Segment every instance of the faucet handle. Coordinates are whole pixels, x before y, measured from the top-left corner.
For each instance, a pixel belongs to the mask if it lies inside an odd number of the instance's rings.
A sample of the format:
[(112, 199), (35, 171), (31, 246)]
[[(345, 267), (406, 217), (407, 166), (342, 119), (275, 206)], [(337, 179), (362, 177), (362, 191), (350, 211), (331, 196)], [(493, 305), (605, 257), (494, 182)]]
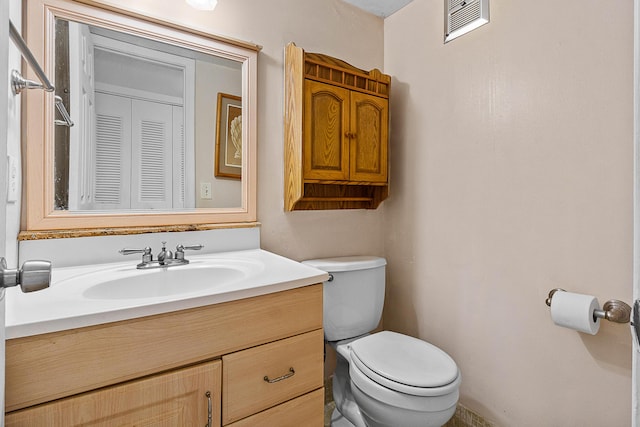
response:
[(151, 254), (152, 249), (148, 246), (143, 249), (128, 249), (124, 248), (119, 251), (120, 254), (124, 255), (128, 255), (132, 254), (141, 253), (143, 254), (143, 263), (147, 263), (152, 261), (152, 252)]
[(175, 259), (184, 260), (184, 251), (187, 250), (201, 250), (205, 246), (201, 244), (195, 245), (191, 245), (185, 246), (179, 243), (176, 247), (175, 255)]

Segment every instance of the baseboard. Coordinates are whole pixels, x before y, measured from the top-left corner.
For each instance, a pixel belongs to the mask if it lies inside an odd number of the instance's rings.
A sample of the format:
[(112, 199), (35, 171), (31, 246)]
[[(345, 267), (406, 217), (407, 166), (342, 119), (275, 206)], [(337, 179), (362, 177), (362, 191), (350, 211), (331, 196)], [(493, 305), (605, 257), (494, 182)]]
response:
[(483, 418), (483, 417), (467, 408), (459, 404), (457, 405), (456, 411), (452, 419), (447, 422), (444, 427), (497, 427), (493, 423)]

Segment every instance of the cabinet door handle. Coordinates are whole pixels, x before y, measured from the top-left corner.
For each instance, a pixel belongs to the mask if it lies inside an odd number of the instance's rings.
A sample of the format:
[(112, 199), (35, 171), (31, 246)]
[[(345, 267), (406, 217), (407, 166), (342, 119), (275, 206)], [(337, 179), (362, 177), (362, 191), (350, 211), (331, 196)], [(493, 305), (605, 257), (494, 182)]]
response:
[(295, 371), (293, 367), (290, 367), (288, 373), (282, 376), (272, 379), (271, 380), (268, 376), (264, 376), (264, 381), (271, 384), (271, 383), (275, 383), (286, 379), (291, 377), (295, 375)]
[(212, 402), (211, 393), (210, 391), (206, 391), (205, 396), (207, 397), (208, 403), (208, 421), (205, 427), (212, 427)]

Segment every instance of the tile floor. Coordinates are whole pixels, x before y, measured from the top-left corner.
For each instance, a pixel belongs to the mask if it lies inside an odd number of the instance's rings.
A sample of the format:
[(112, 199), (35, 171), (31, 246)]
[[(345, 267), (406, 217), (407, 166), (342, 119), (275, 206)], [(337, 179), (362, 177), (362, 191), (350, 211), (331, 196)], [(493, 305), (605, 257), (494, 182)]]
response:
[[(495, 427), (492, 423), (488, 422), (478, 415), (459, 405), (452, 419), (447, 422), (443, 427)], [(330, 427), (331, 415), (335, 407), (332, 395), (332, 382), (330, 377), (325, 383), (325, 396), (324, 419), (324, 427)]]
[(333, 400), (332, 393), (332, 377), (331, 377), (325, 381), (325, 396), (324, 419), (324, 427), (330, 427), (330, 421), (331, 415), (335, 407)]
[(331, 415), (335, 407), (335, 405), (333, 401), (326, 404), (324, 410), (324, 427), (330, 427), (331, 421)]

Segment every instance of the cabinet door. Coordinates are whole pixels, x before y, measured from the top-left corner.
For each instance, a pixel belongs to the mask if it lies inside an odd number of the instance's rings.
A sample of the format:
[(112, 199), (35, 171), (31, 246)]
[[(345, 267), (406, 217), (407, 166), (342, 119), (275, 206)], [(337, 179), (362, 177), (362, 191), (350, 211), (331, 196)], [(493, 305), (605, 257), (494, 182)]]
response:
[(303, 147), (304, 179), (333, 180), (349, 180), (349, 140), (347, 136), (349, 131), (349, 90), (314, 81), (306, 80), (305, 85), (304, 128)]
[(383, 98), (356, 92), (351, 92), (351, 108), (350, 134), (351, 138), (350, 157), (350, 181), (378, 182), (387, 182), (388, 154), (388, 100)]
[[(27, 409), (6, 414), (6, 427), (23, 426), (56, 427), (89, 426), (184, 426), (200, 427), (207, 425), (209, 405), (212, 409), (212, 426), (220, 426), (221, 361), (214, 361), (136, 381), (111, 387)], [(211, 406), (206, 395), (208, 391), (211, 397)]]

